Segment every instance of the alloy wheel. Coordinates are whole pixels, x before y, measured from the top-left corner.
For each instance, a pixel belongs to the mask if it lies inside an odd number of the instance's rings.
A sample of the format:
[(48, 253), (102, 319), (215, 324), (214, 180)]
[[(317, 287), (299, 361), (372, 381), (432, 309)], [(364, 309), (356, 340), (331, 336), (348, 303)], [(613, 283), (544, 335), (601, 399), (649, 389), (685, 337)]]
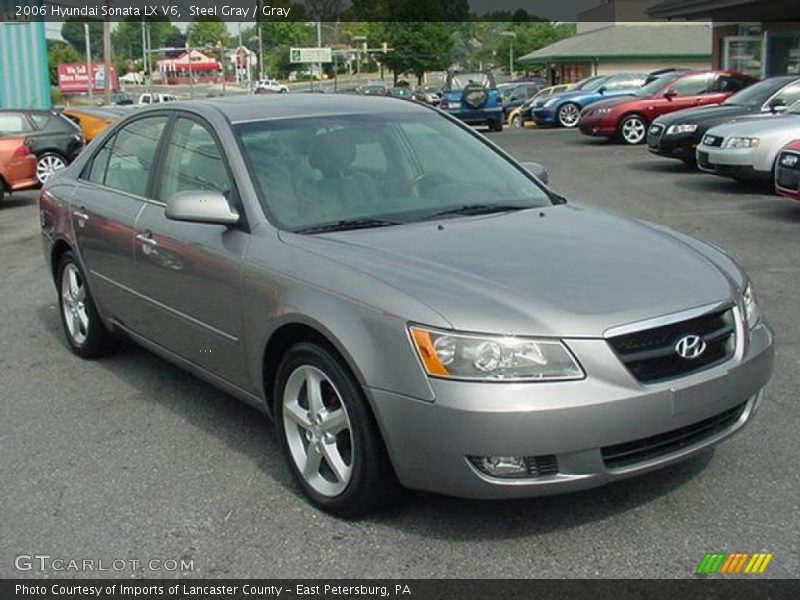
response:
[(580, 115), (580, 110), (574, 103), (568, 103), (559, 108), (558, 115), (560, 124), (564, 127), (570, 128), (577, 125)]
[(515, 128), (520, 128), (524, 125), (522, 125), (522, 120), (520, 115), (515, 115), (512, 119), (511, 125)]
[(629, 117), (623, 122), (622, 129), (622, 136), (625, 142), (633, 145), (641, 143), (644, 139), (646, 132), (646, 127), (644, 122), (638, 117)]
[(347, 488), (353, 473), (353, 439), (350, 419), (340, 394), (333, 382), (321, 369), (308, 365), (303, 365), (296, 368), (288, 378), (283, 395), (283, 425), (292, 460), (306, 483), (314, 490), (323, 496), (332, 497), (339, 495)]
[(71, 263), (65, 266), (62, 272), (61, 291), (61, 305), (65, 323), (69, 334), (74, 343), (79, 346), (85, 343), (89, 332), (89, 317), (86, 305), (86, 289), (80, 273), (76, 266)]
[(40, 184), (44, 184), (55, 171), (62, 169), (66, 167), (66, 163), (60, 156), (53, 154), (45, 154), (38, 159), (36, 167), (36, 177)]

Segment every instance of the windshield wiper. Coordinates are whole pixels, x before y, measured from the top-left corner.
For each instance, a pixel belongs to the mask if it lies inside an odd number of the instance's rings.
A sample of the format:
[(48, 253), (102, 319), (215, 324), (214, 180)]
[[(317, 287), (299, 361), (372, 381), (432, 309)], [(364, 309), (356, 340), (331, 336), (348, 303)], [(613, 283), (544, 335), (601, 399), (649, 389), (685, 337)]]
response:
[(532, 206), (525, 206), (510, 204), (486, 203), (478, 203), (463, 205), (458, 207), (437, 212), (426, 217), (426, 221), (444, 216), (457, 215), (475, 216), (503, 212), (522, 210), (533, 208)]
[(294, 230), (295, 233), (311, 234), (316, 233), (330, 232), (350, 230), (372, 228), (397, 225), (402, 224), (399, 222), (381, 219), (369, 218), (359, 218), (357, 219), (349, 219), (309, 226)]

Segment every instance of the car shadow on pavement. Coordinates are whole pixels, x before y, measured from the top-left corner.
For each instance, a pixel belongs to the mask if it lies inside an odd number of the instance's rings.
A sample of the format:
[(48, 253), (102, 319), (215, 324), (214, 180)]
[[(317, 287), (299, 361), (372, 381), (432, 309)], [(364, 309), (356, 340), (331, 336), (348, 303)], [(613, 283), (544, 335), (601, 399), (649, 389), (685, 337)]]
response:
[[(424, 537), (451, 540), (499, 540), (569, 529), (634, 509), (673, 491), (695, 477), (705, 469), (714, 451), (708, 451), (690, 460), (650, 474), (613, 483), (597, 489), (561, 495), (517, 500), (485, 501), (454, 498), (425, 492), (408, 491), (397, 505), (371, 515), (361, 521), (395, 528)], [(194, 427), (220, 440), (231, 450), (249, 458), (265, 476), (279, 485), (303, 503), (307, 502), (285, 463), (275, 429), (265, 415), (134, 343), (123, 341), (119, 354), (95, 362), (132, 388), (139, 390), (135, 401), (156, 403), (177, 415), (189, 427)], [(45, 329), (69, 353), (69, 348), (61, 330), (58, 311), (50, 304), (38, 308), (36, 312)]]
[(628, 167), (634, 170), (651, 173), (678, 174), (702, 174), (698, 169), (683, 162), (678, 160), (652, 160), (647, 160), (635, 161), (627, 163)]
[(32, 197), (28, 194), (21, 196), (17, 194), (11, 194), (13, 195), (4, 197), (2, 201), (0, 201), (0, 210), (6, 210), (36, 204), (37, 200), (36, 196)]
[(701, 178), (683, 178), (674, 180), (674, 185), (690, 191), (708, 193), (740, 195), (756, 195), (775, 196), (770, 184), (757, 182), (739, 182), (735, 180), (720, 177), (712, 175)]

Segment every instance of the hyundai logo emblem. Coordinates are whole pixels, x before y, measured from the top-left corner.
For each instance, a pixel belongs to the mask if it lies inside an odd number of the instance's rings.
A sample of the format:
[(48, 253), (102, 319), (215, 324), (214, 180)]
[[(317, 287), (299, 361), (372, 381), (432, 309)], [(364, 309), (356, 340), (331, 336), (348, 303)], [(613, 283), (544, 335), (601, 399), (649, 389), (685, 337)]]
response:
[(678, 341), (675, 346), (675, 352), (680, 356), (685, 359), (691, 360), (699, 357), (705, 352), (707, 345), (705, 341), (699, 336), (692, 334), (685, 336)]

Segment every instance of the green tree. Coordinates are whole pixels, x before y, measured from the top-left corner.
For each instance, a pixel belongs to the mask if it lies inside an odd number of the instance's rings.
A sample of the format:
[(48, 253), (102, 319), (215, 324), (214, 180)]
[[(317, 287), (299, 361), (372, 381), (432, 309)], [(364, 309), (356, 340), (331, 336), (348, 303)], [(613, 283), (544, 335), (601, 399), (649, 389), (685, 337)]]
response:
[(57, 67), (61, 64), (80, 63), (85, 63), (85, 55), (81, 56), (71, 45), (64, 41), (47, 39), (49, 77), (51, 85), (58, 85)]
[(216, 17), (209, 17), (195, 21), (189, 25), (187, 32), (189, 42), (192, 47), (214, 46), (219, 42), (225, 45), (229, 37), (226, 25)]
[(88, 22), (89, 26), (89, 34), (92, 58), (99, 59), (103, 53), (103, 25), (101, 20), (91, 20), (79, 21), (71, 19), (65, 21), (62, 25), (60, 33), (62, 38), (72, 46), (80, 55), (85, 57), (86, 50), (85, 43), (85, 35), (84, 24)]
[(390, 22), (384, 24), (384, 33), (383, 37), (391, 49), (385, 56), (384, 61), (394, 72), (395, 84), (399, 74), (407, 72), (415, 75), (420, 84), (426, 71), (433, 70), (443, 70), (449, 66), (451, 49), (453, 44), (452, 31), (450, 24), (442, 22)]
[[(112, 42), (116, 59), (121, 62), (132, 61), (140, 62), (142, 58), (142, 21), (130, 19), (119, 23), (112, 33)], [(182, 36), (180, 30), (174, 25), (168, 21), (148, 21), (147, 25), (149, 29), (151, 49), (156, 49), (166, 46), (168, 38), (175, 35)], [(156, 57), (152, 56), (154, 62)]]

